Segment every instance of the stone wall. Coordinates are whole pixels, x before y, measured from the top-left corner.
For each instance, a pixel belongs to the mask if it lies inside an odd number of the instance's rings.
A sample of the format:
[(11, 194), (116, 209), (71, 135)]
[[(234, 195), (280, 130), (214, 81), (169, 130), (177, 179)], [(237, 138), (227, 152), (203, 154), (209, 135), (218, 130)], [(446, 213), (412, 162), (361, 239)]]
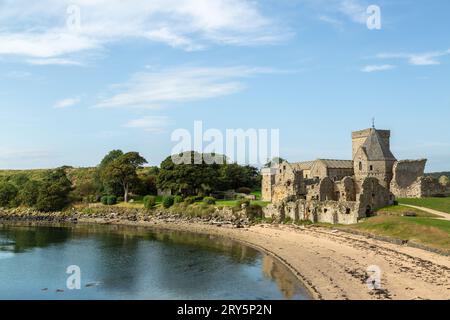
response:
[(356, 224), (360, 218), (364, 217), (364, 215), (360, 215), (359, 204), (353, 201), (323, 201), (298, 199), (293, 201), (286, 201), (276, 204), (269, 205), (268, 207), (263, 210), (265, 217), (283, 220), (287, 218), (293, 221), (309, 221), (315, 223), (344, 224)]
[[(393, 171), (393, 178), (390, 187), (391, 191), (396, 197), (401, 198), (418, 198), (423, 197), (423, 188), (426, 183), (424, 183), (423, 179), (425, 167), (427, 161), (425, 158), (420, 160), (407, 160), (399, 161), (394, 164)], [(426, 189), (433, 189), (433, 186), (429, 185)]]

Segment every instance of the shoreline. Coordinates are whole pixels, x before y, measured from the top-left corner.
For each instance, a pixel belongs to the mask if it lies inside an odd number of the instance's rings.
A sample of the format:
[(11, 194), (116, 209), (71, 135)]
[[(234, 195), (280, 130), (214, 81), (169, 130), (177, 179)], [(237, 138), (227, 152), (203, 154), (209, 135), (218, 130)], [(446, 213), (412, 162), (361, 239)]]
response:
[[(229, 222), (204, 222), (162, 217), (148, 217), (144, 220), (116, 217), (91, 217), (79, 216), (75, 219), (67, 216), (59, 220), (31, 219), (10, 220), (0, 218), (0, 222), (26, 222), (102, 224), (124, 225), (190, 232), (227, 238), (254, 248), (274, 257), (289, 269), (303, 285), (313, 300), (353, 300), (394, 299), (399, 300), (422, 299), (450, 299), (450, 261), (448, 257), (416, 248), (386, 242), (360, 235), (319, 227), (300, 227), (266, 224), (234, 226)], [(378, 265), (382, 271), (382, 288), (377, 290), (369, 290), (365, 282), (368, 276), (367, 269), (370, 265)]]

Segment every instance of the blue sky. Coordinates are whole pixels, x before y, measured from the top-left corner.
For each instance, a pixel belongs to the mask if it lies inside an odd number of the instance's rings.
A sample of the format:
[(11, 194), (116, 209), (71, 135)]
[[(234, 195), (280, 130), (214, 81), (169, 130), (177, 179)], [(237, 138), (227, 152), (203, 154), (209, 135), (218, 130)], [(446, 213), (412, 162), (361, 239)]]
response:
[[(382, 1), (344, 0), (276, 0), (256, 1), (234, 0), (78, 0), (45, 0), (37, 2), (29, 0), (0, 0), (0, 168), (45, 168), (63, 165), (84, 166), (96, 165), (110, 149), (139, 151), (153, 164), (159, 164), (172, 150), (171, 132), (178, 128), (192, 129), (195, 120), (202, 120), (206, 129), (263, 128), (280, 128), (281, 156), (293, 162), (318, 158), (351, 158), (351, 131), (369, 127), (374, 116), (377, 128), (392, 129), (392, 149), (398, 159), (429, 158), (428, 171), (450, 170), (450, 43), (448, 35), (450, 28), (450, 3), (446, 0), (421, 1), (413, 0)], [(381, 7), (381, 30), (369, 30), (366, 25), (366, 9), (370, 4)]]

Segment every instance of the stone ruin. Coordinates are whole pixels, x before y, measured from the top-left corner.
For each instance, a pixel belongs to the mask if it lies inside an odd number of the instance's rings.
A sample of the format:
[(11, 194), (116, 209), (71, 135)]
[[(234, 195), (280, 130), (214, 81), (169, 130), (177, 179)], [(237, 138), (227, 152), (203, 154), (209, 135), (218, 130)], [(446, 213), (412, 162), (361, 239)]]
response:
[(353, 224), (364, 218), (373, 214), (374, 210), (394, 204), (396, 197), (405, 198), (449, 195), (450, 187), (448, 183), (440, 183), (438, 179), (423, 176), (427, 159), (398, 161), (390, 150), (390, 131), (372, 128), (352, 133), (352, 160), (340, 160), (320, 159), (313, 161), (294, 163), (284, 162), (270, 168), (262, 169), (262, 200), (273, 202), (265, 210), (266, 217), (289, 218), (294, 221), (307, 220), (315, 223), (318, 222), (336, 224)]

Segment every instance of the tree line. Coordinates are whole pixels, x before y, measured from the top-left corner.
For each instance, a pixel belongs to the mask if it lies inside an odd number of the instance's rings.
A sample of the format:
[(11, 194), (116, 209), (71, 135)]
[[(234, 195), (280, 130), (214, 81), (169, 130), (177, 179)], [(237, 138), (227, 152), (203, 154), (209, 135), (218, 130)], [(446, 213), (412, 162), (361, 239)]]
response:
[[(124, 152), (120, 150), (111, 150), (95, 168), (73, 168), (68, 166), (41, 172), (38, 176), (23, 172), (6, 174), (0, 177), (0, 207), (15, 207), (24, 206), (45, 212), (62, 210), (73, 203), (82, 202), (89, 203), (102, 202), (110, 204), (123, 201), (127, 202), (135, 198), (141, 198), (148, 195), (156, 195), (158, 189), (166, 191), (184, 198), (191, 196), (206, 196), (214, 191), (259, 189), (261, 179), (258, 168), (250, 166), (244, 166), (234, 163), (228, 163), (223, 155), (223, 164), (209, 164), (202, 160), (201, 163), (179, 164), (174, 163), (171, 156), (167, 157), (158, 168), (146, 166), (147, 160), (137, 152)], [(192, 151), (187, 154), (193, 159), (197, 157), (205, 159), (204, 155)]]

